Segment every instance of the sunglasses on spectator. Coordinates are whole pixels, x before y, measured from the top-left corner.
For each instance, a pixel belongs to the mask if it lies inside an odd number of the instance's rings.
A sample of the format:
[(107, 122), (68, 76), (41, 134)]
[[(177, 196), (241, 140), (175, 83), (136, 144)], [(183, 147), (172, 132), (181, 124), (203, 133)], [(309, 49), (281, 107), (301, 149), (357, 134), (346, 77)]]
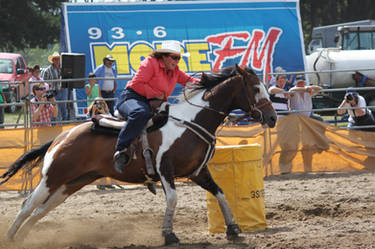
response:
[(176, 61), (178, 61), (182, 58), (179, 56), (173, 55), (169, 55), (169, 57)]
[(45, 90), (47, 88), (43, 87), (39, 87), (41, 88), (37, 88), (34, 90)]

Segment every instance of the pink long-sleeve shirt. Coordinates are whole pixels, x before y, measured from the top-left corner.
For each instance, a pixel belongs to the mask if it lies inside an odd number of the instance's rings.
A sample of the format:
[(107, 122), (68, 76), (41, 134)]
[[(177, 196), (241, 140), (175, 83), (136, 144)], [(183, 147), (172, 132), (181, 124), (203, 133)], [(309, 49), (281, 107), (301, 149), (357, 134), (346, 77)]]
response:
[(178, 83), (185, 86), (186, 82), (191, 82), (196, 83), (200, 81), (199, 79), (190, 76), (184, 72), (180, 70), (177, 65), (174, 70), (167, 73), (165, 65), (162, 59), (157, 59), (150, 56), (143, 60), (137, 72), (131, 81), (127, 83), (127, 88), (131, 88), (139, 94), (149, 99), (155, 98), (160, 96), (164, 96), (164, 100), (167, 100), (167, 98), (173, 91), (175, 87), (176, 83)]

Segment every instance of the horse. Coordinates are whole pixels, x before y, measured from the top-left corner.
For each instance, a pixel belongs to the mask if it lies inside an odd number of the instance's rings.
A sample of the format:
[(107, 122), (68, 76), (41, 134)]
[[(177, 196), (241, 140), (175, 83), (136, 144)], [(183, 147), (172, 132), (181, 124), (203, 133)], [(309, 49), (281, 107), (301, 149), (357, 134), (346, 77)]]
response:
[[(260, 122), (263, 126), (274, 127), (277, 120), (276, 112), (273, 108), (264, 85), (250, 68), (243, 68), (237, 65), (216, 73), (202, 73), (200, 82), (189, 97), (176, 104), (170, 106), (168, 120), (164, 126), (147, 134), (149, 145), (154, 153), (152, 157), (154, 169), (157, 173), (153, 180), (160, 181), (166, 197), (166, 209), (162, 229), (165, 245), (178, 244), (180, 240), (173, 231), (173, 218), (177, 201), (177, 194), (174, 179), (180, 177), (188, 177), (195, 183), (214, 195), (217, 199), (225, 220), (227, 240), (239, 239), (241, 230), (235, 221), (233, 215), (222, 191), (212, 178), (206, 164), (211, 157), (214, 150), (216, 138), (215, 132), (230, 112), (236, 109), (242, 109), (246, 115)], [(26, 237), (33, 225), (50, 211), (66, 200), (71, 195), (86, 185), (102, 177), (110, 177), (120, 181), (131, 183), (142, 183), (146, 181), (145, 166), (139, 140), (133, 143), (136, 148), (131, 162), (123, 173), (119, 174), (115, 171), (113, 157), (117, 136), (112, 134), (99, 134), (91, 131), (92, 122), (86, 122), (60, 134), (51, 141), (27, 152), (15, 161), (2, 177), (4, 183), (26, 165), (30, 167), (36, 167), (43, 159), (42, 176), (40, 182), (35, 189), (25, 200), (7, 234), (9, 240), (14, 241), (16, 237), (21, 240)]]

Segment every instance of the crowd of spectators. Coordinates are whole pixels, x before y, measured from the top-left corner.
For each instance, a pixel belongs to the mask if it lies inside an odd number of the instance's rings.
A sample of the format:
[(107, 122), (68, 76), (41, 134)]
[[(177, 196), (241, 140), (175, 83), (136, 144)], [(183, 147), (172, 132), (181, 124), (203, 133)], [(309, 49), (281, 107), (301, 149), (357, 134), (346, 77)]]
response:
[[(48, 57), (49, 66), (42, 71), (39, 65), (35, 65), (29, 69), (31, 74), (26, 83), (26, 93), (32, 102), (31, 109), (32, 120), (38, 124), (33, 125), (34, 127), (41, 126), (49, 126), (59, 122), (68, 120), (69, 103), (61, 103), (68, 100), (68, 89), (63, 87), (61, 81), (57, 81), (61, 78), (60, 57), (59, 52), (55, 52)], [(288, 75), (284, 69), (279, 66), (274, 69), (274, 74), (268, 83), (268, 90), (272, 103), (280, 118), (292, 113), (309, 117), (323, 122), (322, 117), (313, 112), (312, 97), (321, 93), (322, 88), (320, 86), (308, 85), (304, 74), (296, 75)], [(117, 83), (115, 79), (117, 76), (117, 70), (114, 64), (115, 60), (112, 55), (108, 54), (103, 59), (103, 64), (99, 65), (94, 71), (88, 74), (88, 80), (85, 85), (85, 91), (87, 98), (87, 118), (98, 113), (114, 116), (114, 111), (115, 101), (113, 100), (117, 87)], [(346, 93), (342, 103), (338, 106), (337, 115), (344, 115), (347, 111), (348, 123), (348, 128), (352, 129), (353, 127), (375, 125), (375, 120), (371, 112), (366, 106), (364, 98), (355, 91), (350, 90)], [(0, 128), (3, 128), (4, 118), (4, 107), (0, 105)], [(0, 104), (7, 102), (0, 84)], [(362, 130), (375, 130), (375, 129), (370, 127)], [(45, 101), (50, 102), (47, 104), (38, 104)], [(95, 78), (109, 78), (98, 80)], [(60, 102), (54, 103), (57, 99)]]
[[(293, 80), (293, 76), (288, 77), (285, 70), (278, 66), (275, 70), (275, 75), (271, 77), (268, 90), (273, 107), (278, 113), (278, 117), (280, 118), (289, 114), (294, 113), (298, 115), (303, 115), (314, 119), (323, 122), (323, 118), (319, 115), (314, 114), (313, 110), (312, 97), (321, 93), (322, 88), (320, 86), (312, 85), (307, 85), (305, 76), (304, 74), (296, 75), (295, 80)], [(365, 99), (355, 91), (348, 89), (341, 104), (338, 107), (337, 114), (342, 115), (348, 112), (349, 116), (348, 121), (348, 128), (369, 131), (375, 131), (375, 128), (370, 126), (375, 126), (375, 119), (372, 114), (370, 109), (367, 108)], [(367, 126), (362, 128), (361, 126)]]
[[(30, 107), (32, 119), (32, 127), (52, 126), (61, 121), (68, 121), (69, 117), (75, 116), (69, 114), (70, 109), (69, 98), (69, 89), (64, 87), (61, 81), (61, 72), (60, 61), (61, 57), (58, 52), (55, 52), (48, 57), (49, 66), (42, 71), (39, 65), (35, 65), (29, 69), (30, 73), (29, 77), (25, 80), (25, 95), (30, 101)], [(103, 64), (99, 66), (92, 72), (88, 74), (88, 80), (85, 86), (85, 91), (87, 98), (87, 113), (86, 118), (96, 114), (104, 114), (113, 116), (114, 110), (114, 94), (117, 87), (117, 83), (115, 79), (101, 80), (97, 80), (96, 77), (107, 78), (117, 78), (117, 71), (114, 65), (115, 59), (110, 55), (106, 55), (103, 59)], [(4, 107), (0, 106), (0, 128), (3, 128), (4, 118)], [(0, 84), (0, 104), (6, 101)]]

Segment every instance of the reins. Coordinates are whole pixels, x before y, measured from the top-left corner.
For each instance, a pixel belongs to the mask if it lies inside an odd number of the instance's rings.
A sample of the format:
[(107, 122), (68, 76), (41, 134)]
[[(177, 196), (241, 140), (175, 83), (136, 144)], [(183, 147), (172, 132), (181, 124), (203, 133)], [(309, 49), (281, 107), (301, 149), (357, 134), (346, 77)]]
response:
[[(251, 113), (258, 112), (260, 117), (259, 123), (263, 121), (263, 117), (262, 113), (260, 109), (267, 105), (272, 105), (270, 101), (266, 100), (262, 100), (257, 103), (251, 104), (249, 99), (250, 99), (248, 95), (248, 91), (245, 91), (247, 96), (247, 100), (250, 110), (234, 120), (232, 122), (237, 123), (242, 120), (246, 118), (251, 117)], [(188, 97), (187, 99), (185, 88), (183, 89), (184, 99), (188, 104), (189, 104), (193, 106), (212, 111), (224, 116), (228, 116), (229, 114), (222, 111), (219, 111), (209, 107), (195, 104), (189, 101)], [(236, 75), (231, 77), (232, 78), (237, 77), (241, 77), (243, 81), (244, 80), (242, 75)]]

